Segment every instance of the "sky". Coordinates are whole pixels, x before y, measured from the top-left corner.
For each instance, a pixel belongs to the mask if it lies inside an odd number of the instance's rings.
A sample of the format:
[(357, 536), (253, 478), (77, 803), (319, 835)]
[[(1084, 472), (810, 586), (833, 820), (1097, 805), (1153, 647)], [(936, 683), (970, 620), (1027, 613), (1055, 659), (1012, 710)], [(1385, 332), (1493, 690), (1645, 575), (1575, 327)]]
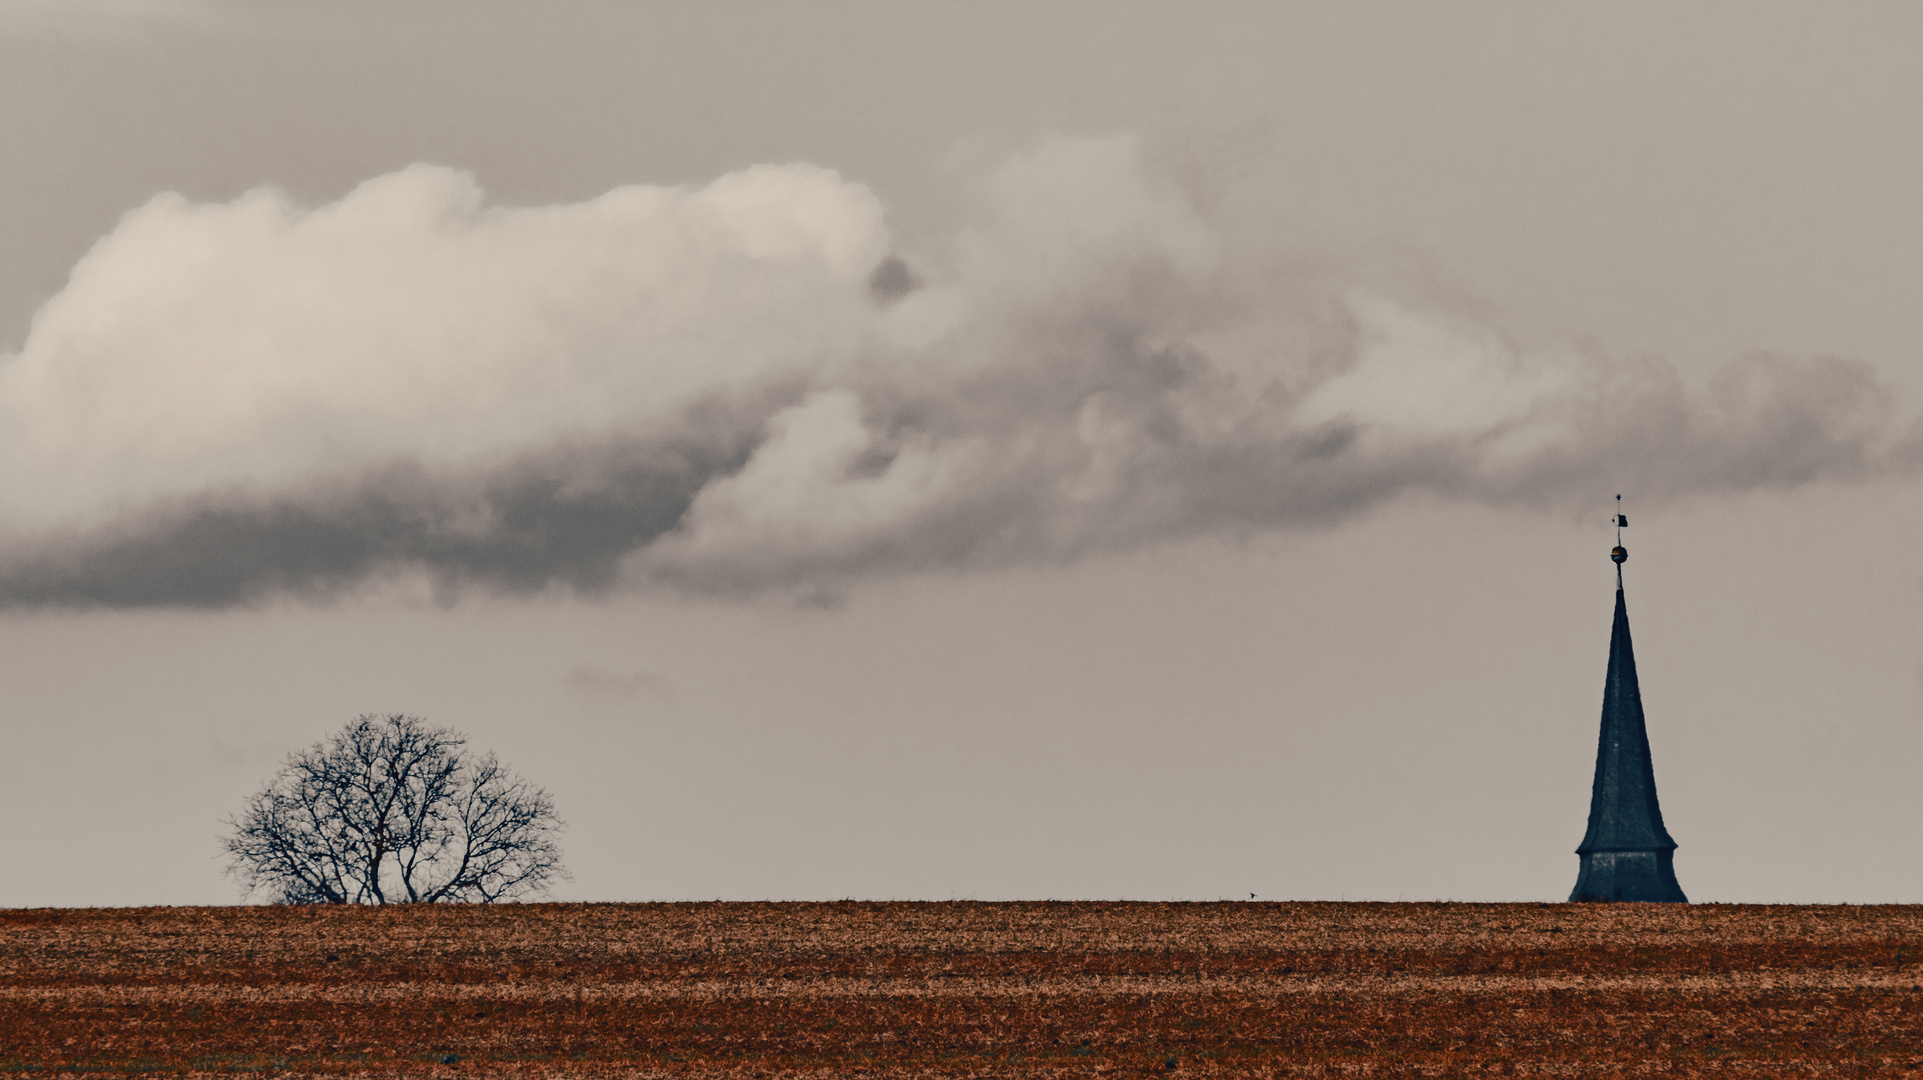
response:
[(1076, 898), (1561, 900), (1586, 818), (1612, 603), (1615, 495), (1629, 518), (1625, 579), (1659, 788), (1683, 889), (1697, 902), (1923, 901), (1923, 574), (1912, 555), (1923, 516), (1923, 146), (1914, 5), (1415, 3), (332, 3), (0, 0), (0, 887), (0, 906), (235, 903), (218, 836), (284, 757), (365, 712), (405, 712), (460, 729), (555, 795), (571, 877), (559, 900)]

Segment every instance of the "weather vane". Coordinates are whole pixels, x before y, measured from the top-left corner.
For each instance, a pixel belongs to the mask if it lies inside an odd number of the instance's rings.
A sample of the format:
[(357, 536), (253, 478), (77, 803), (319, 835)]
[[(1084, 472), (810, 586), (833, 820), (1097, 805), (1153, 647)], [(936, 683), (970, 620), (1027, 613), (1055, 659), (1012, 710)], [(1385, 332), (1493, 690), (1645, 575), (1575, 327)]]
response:
[(1622, 585), (1621, 566), (1626, 561), (1628, 552), (1621, 542), (1621, 529), (1627, 526), (1627, 517), (1621, 513), (1621, 493), (1616, 495), (1616, 512), (1614, 516), (1614, 522), (1617, 532), (1617, 545), (1611, 550), (1611, 559), (1617, 566), (1619, 590)]

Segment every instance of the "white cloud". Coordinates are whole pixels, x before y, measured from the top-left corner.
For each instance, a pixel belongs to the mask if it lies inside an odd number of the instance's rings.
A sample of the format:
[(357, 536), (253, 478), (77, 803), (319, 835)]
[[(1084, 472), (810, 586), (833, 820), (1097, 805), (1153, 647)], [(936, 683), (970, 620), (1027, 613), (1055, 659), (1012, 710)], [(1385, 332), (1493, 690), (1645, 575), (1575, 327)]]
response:
[(992, 172), (952, 242), (870, 287), (891, 246), (881, 205), (865, 188), (811, 165), (756, 166), (697, 189), (625, 187), (579, 205), (490, 208), (469, 176), (423, 165), (369, 181), (337, 203), (307, 211), (268, 189), (212, 206), (164, 195), (132, 213), (83, 260), (0, 375), (0, 489), (16, 540), (0, 554), (0, 595), (17, 602), (225, 604), (281, 589), (324, 592), (393, 569), (419, 568), (446, 587), (602, 589), (658, 581), (698, 590), (829, 590), (867, 574), (1068, 559), (1171, 537), (1333, 520), (1415, 488), (1450, 497), (1554, 506), (1633, 488), (1644, 499), (1855, 475), (1895, 461), (1873, 371), (1833, 359), (1747, 358), (1696, 386), (1659, 361), (1619, 362), (1578, 350), (1526, 353), (1474, 321), (1325, 282), (1269, 273), (1234, 221), (1210, 221), (1144, 164), (1132, 139), (1057, 140)]
[(132, 212), (78, 264), (67, 288), (40, 312), (21, 353), (0, 368), (0, 446), (13, 463), (0, 489), (39, 520), (103, 504), (242, 483), (273, 486), (407, 455), (438, 464), (496, 461), (564, 437), (591, 438), (675, 421), (698, 399), (788, 373), (810, 373), (854, 350), (869, 316), (863, 277), (887, 247), (879, 206), (866, 190), (811, 166), (764, 167), (730, 175), (700, 190), (624, 187), (582, 205), (488, 209), (470, 176), (418, 165), (365, 183), (337, 203), (306, 211), (266, 188), (227, 204), (197, 205), (167, 194)]

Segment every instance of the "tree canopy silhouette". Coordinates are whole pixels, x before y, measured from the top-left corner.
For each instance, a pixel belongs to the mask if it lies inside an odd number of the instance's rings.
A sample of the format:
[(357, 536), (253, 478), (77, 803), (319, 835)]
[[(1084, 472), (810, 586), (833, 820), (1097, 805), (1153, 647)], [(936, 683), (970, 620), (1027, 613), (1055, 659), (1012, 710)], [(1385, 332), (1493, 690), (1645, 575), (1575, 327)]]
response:
[(275, 902), (293, 904), (372, 904), (432, 902), (497, 902), (545, 892), (552, 879), (568, 877), (554, 839), (562, 827), (550, 795), (501, 764), (492, 752), (476, 757), (468, 751), (464, 735), (408, 715), (361, 715), (331, 737), (290, 755), (277, 774), (232, 818), (223, 844), (230, 858), (229, 871), (250, 894), (266, 894)]

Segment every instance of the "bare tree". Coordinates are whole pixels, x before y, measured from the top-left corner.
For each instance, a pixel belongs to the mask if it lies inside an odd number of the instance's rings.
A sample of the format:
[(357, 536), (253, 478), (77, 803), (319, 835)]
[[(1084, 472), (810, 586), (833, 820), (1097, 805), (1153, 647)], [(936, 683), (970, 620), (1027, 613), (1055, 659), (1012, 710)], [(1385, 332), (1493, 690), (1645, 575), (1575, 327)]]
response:
[(225, 821), (232, 831), (222, 839), (230, 858), (229, 871), (249, 892), (290, 904), (333, 903), (496, 902), (544, 892), (552, 879), (567, 877), (554, 839), (562, 827), (549, 795), (501, 764), (491, 752), (478, 758), (467, 753), (465, 736), (407, 715), (363, 715), (332, 737), (291, 755), (265, 788), (251, 797), (242, 813)]

